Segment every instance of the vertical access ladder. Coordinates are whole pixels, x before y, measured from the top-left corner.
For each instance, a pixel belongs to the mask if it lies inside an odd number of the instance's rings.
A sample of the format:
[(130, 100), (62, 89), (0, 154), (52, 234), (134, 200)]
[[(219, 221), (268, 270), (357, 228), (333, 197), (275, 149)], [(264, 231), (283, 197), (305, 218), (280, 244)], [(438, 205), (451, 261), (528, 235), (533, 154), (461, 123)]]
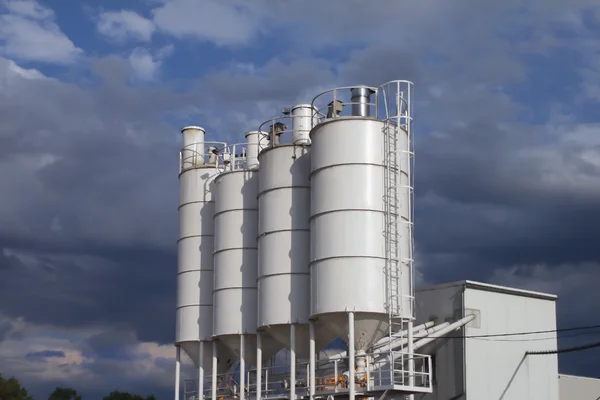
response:
[[(389, 321), (388, 333), (389, 341), (405, 336), (413, 313), (412, 273), (413, 253), (412, 226), (412, 201), (413, 191), (410, 170), (412, 165), (413, 153), (411, 147), (411, 122), (410, 104), (404, 97), (404, 93), (399, 89), (394, 93), (395, 99), (385, 98), (393, 94), (384, 92), (384, 100), (386, 104), (387, 119), (384, 126), (385, 160), (384, 193), (385, 221), (386, 265), (386, 307), (388, 314)], [(394, 365), (404, 365), (410, 355), (402, 353), (401, 359), (391, 361), (390, 376), (391, 381), (399, 384), (408, 385), (407, 374), (401, 374), (401, 377), (395, 376)], [(408, 135), (407, 148), (400, 148), (400, 135)], [(410, 293), (403, 293), (403, 280), (410, 280)], [(401, 208), (408, 208), (407, 219), (402, 216)], [(407, 176), (406, 182), (402, 182), (402, 174)], [(407, 299), (409, 299), (410, 309), (406, 310)], [(403, 195), (408, 191), (408, 196)], [(408, 224), (405, 230), (404, 224)]]

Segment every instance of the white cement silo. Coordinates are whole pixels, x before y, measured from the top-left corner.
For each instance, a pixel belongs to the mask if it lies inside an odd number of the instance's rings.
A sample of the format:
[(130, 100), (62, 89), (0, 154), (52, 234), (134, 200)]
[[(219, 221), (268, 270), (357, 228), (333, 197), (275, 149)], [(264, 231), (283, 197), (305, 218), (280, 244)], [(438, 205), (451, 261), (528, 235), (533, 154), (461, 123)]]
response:
[(339, 119), (320, 123), (310, 135), (314, 144), (311, 181), (312, 188), (311, 207), (311, 262), (313, 295), (312, 300), (312, 314), (317, 317), (323, 314), (340, 313), (339, 315), (327, 315), (329, 325), (340, 327), (339, 336), (343, 338), (347, 323), (347, 310), (363, 313), (354, 317), (358, 327), (363, 321), (367, 326), (360, 336), (365, 340), (356, 347), (364, 350), (387, 333), (388, 318), (386, 309), (385, 270), (385, 239), (383, 234), (385, 226), (384, 205), (384, 179), (382, 122), (365, 119)]
[(215, 180), (215, 210), (214, 217), (215, 229), (214, 252), (214, 319), (213, 334), (232, 351), (245, 364), (254, 364), (256, 355), (257, 303), (257, 284), (258, 262), (257, 248), (258, 222), (258, 164), (256, 158), (260, 147), (267, 145), (266, 135), (258, 132), (250, 132), (246, 135), (247, 144), (229, 146), (229, 152), (232, 156), (229, 164)]
[[(410, 166), (411, 152), (409, 144), (409, 117), (394, 117), (405, 109), (401, 100), (396, 110), (391, 110), (392, 102), (387, 100), (390, 93), (382, 93), (382, 88), (358, 87), (329, 91), (332, 106), (347, 93), (351, 92), (351, 106), (337, 102), (337, 110), (329, 110), (328, 117), (313, 128), (310, 134), (312, 144), (311, 159), (311, 214), (310, 221), (311, 243), (311, 284), (312, 288), (311, 317), (322, 322), (339, 337), (349, 339), (349, 357), (363, 353), (381, 338), (389, 334), (389, 321), (413, 321), (412, 272), (412, 228)], [(377, 103), (379, 96), (389, 102)], [(394, 92), (395, 100), (404, 94)]]
[[(180, 153), (180, 204), (179, 208), (180, 232), (178, 243), (177, 293), (176, 314), (176, 344), (178, 351), (182, 349), (192, 360), (196, 366), (206, 371), (210, 371), (212, 366), (212, 329), (213, 307), (212, 295), (213, 289), (213, 240), (214, 232), (213, 225), (214, 203), (212, 196), (213, 182), (218, 173), (216, 164), (217, 158), (214, 153), (207, 154), (211, 148), (224, 144), (204, 143), (204, 129), (199, 127), (187, 127), (182, 129), (184, 146)], [(223, 372), (231, 366), (232, 360), (231, 354), (223, 345), (216, 343), (216, 349), (219, 354), (218, 370)]]
[[(272, 146), (260, 152), (259, 203), (259, 234), (258, 238), (259, 264), (258, 289), (259, 291), (258, 326), (263, 333), (262, 338), (263, 347), (274, 341), (284, 348), (293, 349), (293, 355), (302, 358), (309, 357), (310, 276), (309, 264), (310, 246), (309, 218), (310, 214), (310, 142), (308, 135), (311, 126), (312, 112), (306, 112), (307, 105), (294, 106), (290, 117), (278, 117), (267, 122), (272, 133), (275, 126), (279, 126), (282, 140), (271, 140)], [(327, 338), (319, 336), (317, 346), (321, 347), (327, 344)], [(286, 141), (288, 133), (293, 143), (281, 143)]]
[[(259, 157), (261, 165), (259, 183), (259, 201), (260, 215), (258, 244), (259, 252), (259, 326), (265, 327), (266, 332), (284, 347), (289, 346), (290, 332), (289, 324), (296, 324), (296, 338), (308, 337), (308, 320), (310, 313), (310, 274), (308, 269), (310, 238), (308, 222), (310, 199), (310, 188), (308, 178), (310, 163), (310, 146), (281, 145), (264, 150)], [(263, 346), (268, 340), (263, 337)], [(297, 340), (303, 344), (307, 341)]]

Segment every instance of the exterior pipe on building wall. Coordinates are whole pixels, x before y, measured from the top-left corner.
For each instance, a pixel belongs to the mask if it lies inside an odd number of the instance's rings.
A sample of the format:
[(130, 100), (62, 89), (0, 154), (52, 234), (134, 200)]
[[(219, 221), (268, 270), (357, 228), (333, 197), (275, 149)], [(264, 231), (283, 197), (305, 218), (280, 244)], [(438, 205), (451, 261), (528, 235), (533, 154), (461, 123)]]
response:
[[(414, 342), (412, 351), (413, 353), (421, 347), (465, 325), (475, 318), (475, 315), (471, 314), (451, 324), (447, 323), (441, 325), (445, 325), (444, 329), (439, 329), (428, 336), (416, 342)], [(381, 358), (370, 366), (371, 371), (381, 367), (392, 360), (392, 356), (391, 354)], [(397, 352), (392, 352), (394, 359), (402, 356), (402, 350)]]
[[(391, 335), (396, 338), (390, 343), (388, 338), (379, 341), (373, 348), (373, 353), (379, 353), (383, 351), (389, 351), (399, 347), (407, 343), (408, 330)], [(444, 323), (434, 327), (434, 322), (430, 320), (430, 322), (423, 324), (417, 326), (412, 329), (413, 337), (424, 337), (433, 329), (441, 329), (440, 326), (443, 327), (448, 325), (450, 323)]]
[(447, 326), (446, 328), (434, 333), (433, 334), (414, 343), (414, 351), (433, 341), (438, 338), (447, 334), (448, 333), (460, 328), (465, 325), (471, 321), (475, 318), (475, 314), (471, 314)]
[[(413, 332), (417, 332), (431, 327), (435, 325), (435, 321), (430, 321), (413, 327)], [(405, 336), (407, 332), (406, 330), (403, 330), (392, 334), (392, 337), (396, 339), (400, 338)], [(381, 339), (375, 344), (375, 347), (379, 347), (381, 346), (389, 343), (389, 338), (386, 337)]]
[[(448, 325), (449, 323), (440, 324), (439, 326), (433, 327), (435, 321), (431, 321), (417, 326), (413, 328), (414, 336), (416, 338), (424, 337), (435, 329), (440, 329)], [(391, 335), (397, 338), (391, 342), (391, 348), (392, 350), (401, 346), (407, 342), (405, 335), (407, 331), (401, 331)], [(344, 351), (330, 356), (325, 355), (318, 360), (320, 364), (329, 362), (347, 357), (347, 352)], [(374, 347), (374, 353), (379, 353), (383, 351), (389, 351), (389, 338), (385, 338), (380, 340)]]
[[(431, 328), (423, 329), (413, 334), (413, 340), (418, 339), (424, 338), (449, 326), (450, 325), (449, 321), (438, 325)], [(408, 343), (408, 338), (403, 338), (405, 339), (394, 341), (391, 347), (392, 350), (397, 349), (404, 346)], [(389, 352), (389, 345), (375, 350), (373, 352), (376, 356), (383, 352)]]
[[(441, 324), (430, 329), (425, 330), (416, 335), (413, 335), (413, 343), (414, 343), (413, 352), (424, 345), (448, 333), (457, 329), (471, 321), (474, 317), (474, 315), (470, 315), (451, 324), (448, 322)], [(369, 371), (371, 372), (380, 367), (391, 360), (391, 356), (388, 354), (383, 354), (383, 356), (376, 361), (369, 367)], [(401, 347), (407, 343), (409, 339), (404, 339), (401, 341), (396, 342), (393, 348)], [(394, 358), (401, 357), (402, 351), (394, 352)], [(380, 349), (379, 351), (375, 351), (376, 353), (380, 353), (388, 349)], [(415, 343), (414, 339), (421, 339)], [(349, 374), (348, 370), (343, 374)]]

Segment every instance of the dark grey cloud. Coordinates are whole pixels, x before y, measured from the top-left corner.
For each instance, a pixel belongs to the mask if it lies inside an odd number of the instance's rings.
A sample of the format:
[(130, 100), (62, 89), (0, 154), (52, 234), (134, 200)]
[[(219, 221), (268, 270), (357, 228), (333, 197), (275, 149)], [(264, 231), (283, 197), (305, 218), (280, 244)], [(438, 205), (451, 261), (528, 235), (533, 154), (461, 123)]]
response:
[[(89, 326), (117, 326), (137, 332), (137, 339), (167, 343), (173, 340), (175, 278), (169, 266), (177, 264), (175, 254), (162, 255), (155, 250), (129, 250), (120, 255), (115, 249), (112, 258), (103, 258), (96, 256), (77, 256), (72, 254), (46, 254), (38, 252), (19, 253), (12, 258), (17, 261), (2, 273), (4, 278), (0, 281), (0, 302), (5, 305), (2, 310), (10, 317), (24, 317), (31, 322), (75, 328)], [(110, 254), (110, 248), (103, 248), (104, 252)], [(14, 298), (22, 299), (15, 303)]]
[[(5, 154), (0, 155), (0, 180), (5, 194), (0, 209), (1, 278), (0, 282), (3, 312), (12, 317), (23, 317), (32, 322), (71, 326), (127, 323), (140, 332), (141, 339), (169, 342), (173, 335), (175, 245), (177, 232), (177, 129), (164, 123), (164, 113), (187, 101), (164, 88), (134, 88), (127, 86), (126, 73), (120, 74), (123, 63), (117, 57), (98, 60), (93, 66), (100, 79), (100, 86), (85, 89), (44, 77), (32, 71), (21, 70), (8, 60), (0, 59), (0, 81), (7, 82), (0, 96), (0, 104), (11, 104), (0, 128), (0, 138), (10, 144)], [(113, 69), (120, 81), (110, 74)]]
[[(592, 293), (600, 252), (594, 241), (600, 232), (600, 191), (593, 188), (599, 174), (597, 125), (578, 125), (571, 104), (589, 104), (590, 98), (557, 98), (562, 115), (554, 115), (539, 125), (527, 125), (518, 118), (536, 107), (514, 95), (516, 89), (526, 87), (531, 64), (525, 52), (537, 50), (544, 56), (561, 52), (569, 43), (554, 30), (586, 36), (580, 24), (580, 2), (570, 2), (574, 10), (563, 10), (559, 1), (534, 1), (521, 10), (522, 2), (513, 0), (481, 9), (473, 0), (450, 5), (442, 0), (401, 5), (391, 0), (377, 8), (358, 2), (342, 7), (334, 2), (313, 7), (276, 4), (267, 14), (278, 18), (264, 30), (295, 35), (276, 58), (262, 60), (237, 58), (228, 70), (214, 70), (190, 83), (183, 93), (164, 83), (133, 85), (128, 61), (118, 56), (90, 59), (73, 68), (77, 78), (70, 82), (46, 78), (0, 57), (0, 250), (0, 311), (13, 319), (21, 317), (32, 323), (71, 329), (102, 328), (83, 342), (80, 349), (95, 360), (84, 365), (85, 370), (113, 378), (118, 389), (144, 392), (148, 381), (128, 372), (122, 358), (131, 356), (131, 348), (138, 341), (169, 343), (173, 340), (177, 221), (177, 159), (179, 126), (192, 123), (209, 127), (209, 137), (232, 140), (282, 109), (336, 85), (377, 84), (398, 77), (416, 82), (416, 231), (419, 271), (427, 283), (469, 278), (559, 293), (559, 322), (563, 327), (588, 322), (598, 300)], [(551, 95), (561, 81), (548, 83), (529, 100)], [(89, 392), (106, 393), (105, 382), (88, 381)], [(13, 329), (12, 323), (0, 320), (0, 343)], [(599, 51), (589, 43), (573, 50)], [(572, 372), (573, 359), (563, 358), (565, 368)], [(170, 359), (156, 362), (171, 371)], [(337, 61), (328, 61), (327, 48)], [(563, 277), (579, 277), (565, 284)], [(580, 282), (586, 290), (575, 289)]]
[(27, 353), (26, 358), (30, 359), (39, 360), (44, 360), (47, 358), (64, 358), (66, 354), (62, 351), (52, 350), (44, 350), (42, 351)]
[(5, 319), (1, 319), (3, 320), (0, 320), (0, 343), (4, 340), (6, 336), (13, 328), (13, 327), (9, 320)]

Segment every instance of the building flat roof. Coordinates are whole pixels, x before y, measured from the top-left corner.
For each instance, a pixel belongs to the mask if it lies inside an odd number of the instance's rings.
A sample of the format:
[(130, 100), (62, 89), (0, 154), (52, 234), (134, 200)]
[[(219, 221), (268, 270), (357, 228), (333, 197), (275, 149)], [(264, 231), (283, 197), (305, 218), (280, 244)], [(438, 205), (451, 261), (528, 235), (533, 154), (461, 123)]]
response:
[(527, 297), (549, 300), (556, 301), (557, 295), (533, 291), (508, 287), (473, 281), (468, 280), (464, 280), (423, 287), (416, 292), (419, 292), (433, 290), (446, 287), (462, 286), (466, 288), (506, 294)]

